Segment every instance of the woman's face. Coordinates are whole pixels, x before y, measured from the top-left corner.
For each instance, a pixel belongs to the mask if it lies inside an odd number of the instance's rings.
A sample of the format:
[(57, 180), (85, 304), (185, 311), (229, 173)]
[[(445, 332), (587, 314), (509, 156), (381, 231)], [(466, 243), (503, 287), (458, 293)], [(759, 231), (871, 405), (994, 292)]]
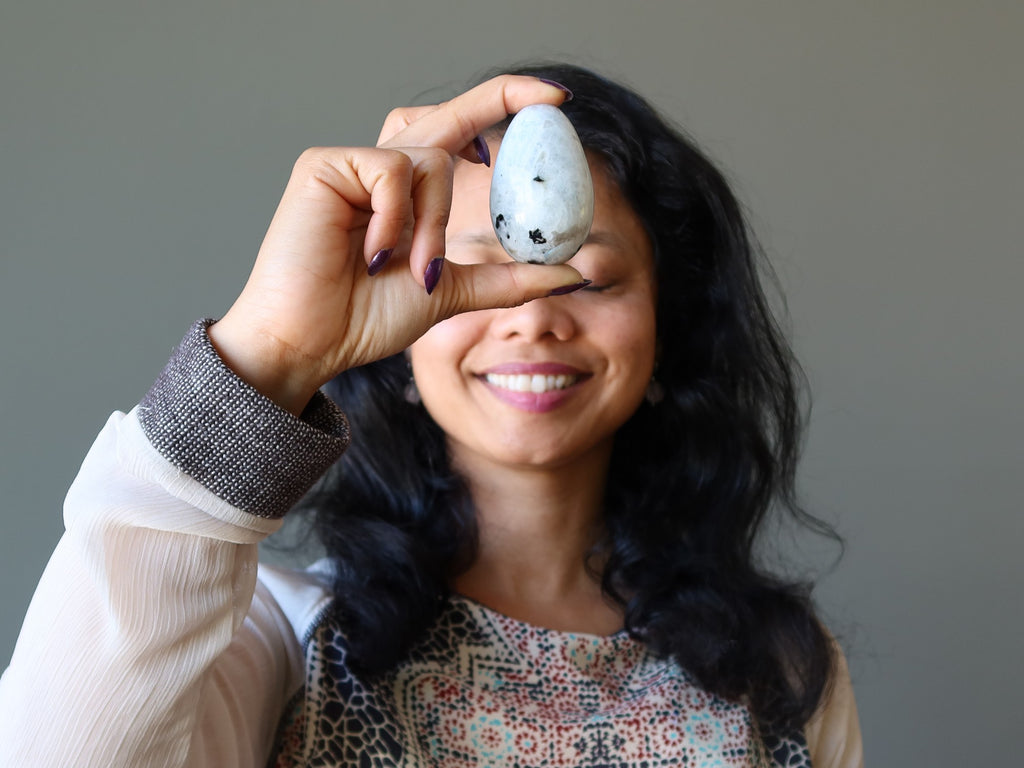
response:
[[(614, 433), (638, 408), (653, 370), (655, 355), (655, 291), (652, 249), (642, 223), (598, 164), (592, 163), (595, 192), (595, 216), (590, 238), (569, 263), (594, 284), (571, 294), (539, 299), (516, 308), (479, 311), (460, 315), (436, 325), (411, 347), (412, 368), (425, 408), (447, 435), (455, 464), (466, 469), (480, 462), (539, 468), (558, 468), (580, 458), (608, 456)], [(447, 258), (455, 263), (501, 262), (509, 260), (491, 228), (488, 200), (491, 171), (487, 167), (460, 162), (455, 170), (453, 204), (447, 230)]]

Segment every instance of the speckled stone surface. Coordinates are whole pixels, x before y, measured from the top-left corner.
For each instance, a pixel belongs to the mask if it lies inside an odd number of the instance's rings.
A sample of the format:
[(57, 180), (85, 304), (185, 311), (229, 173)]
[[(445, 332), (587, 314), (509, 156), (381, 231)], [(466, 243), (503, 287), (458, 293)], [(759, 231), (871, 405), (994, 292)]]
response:
[(512, 120), (502, 140), (495, 163), (490, 191), (490, 209), (492, 224), (500, 242), (513, 259), (522, 262), (545, 264), (565, 263), (578, 251), (589, 233), (593, 221), (594, 195), (589, 165), (576, 131), (560, 109), (549, 105), (531, 105), (520, 111)]

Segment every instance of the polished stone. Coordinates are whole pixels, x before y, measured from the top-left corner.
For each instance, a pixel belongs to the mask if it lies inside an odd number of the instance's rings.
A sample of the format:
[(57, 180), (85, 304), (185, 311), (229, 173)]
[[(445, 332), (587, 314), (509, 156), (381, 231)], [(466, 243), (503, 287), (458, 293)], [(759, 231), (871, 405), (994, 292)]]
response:
[(503, 138), (495, 161), (490, 193), (490, 209), (492, 224), (502, 246), (515, 261), (542, 264), (557, 264), (566, 262), (579, 250), (589, 233), (593, 221), (594, 191), (588, 162), (576, 131), (559, 108), (548, 105), (530, 105), (515, 115)]

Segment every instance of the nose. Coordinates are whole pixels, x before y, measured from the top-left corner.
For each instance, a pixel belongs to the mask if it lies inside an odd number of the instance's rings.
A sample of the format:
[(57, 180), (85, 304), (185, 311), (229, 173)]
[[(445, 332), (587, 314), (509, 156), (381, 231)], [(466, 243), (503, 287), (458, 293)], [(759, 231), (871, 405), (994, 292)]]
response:
[(567, 305), (566, 297), (551, 297), (532, 300), (518, 307), (494, 310), (494, 315), (490, 327), (490, 333), (500, 340), (516, 340), (528, 342), (546, 341), (569, 341), (577, 332), (577, 322)]

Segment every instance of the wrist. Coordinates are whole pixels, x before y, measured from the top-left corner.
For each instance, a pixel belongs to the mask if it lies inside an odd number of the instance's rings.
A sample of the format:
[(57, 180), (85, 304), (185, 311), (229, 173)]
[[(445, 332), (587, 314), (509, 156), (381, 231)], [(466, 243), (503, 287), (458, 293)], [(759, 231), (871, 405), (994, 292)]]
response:
[(224, 364), (249, 385), (283, 409), (297, 416), (301, 415), (321, 384), (304, 375), (302, 366), (297, 364), (279, 342), (260, 335), (235, 323), (229, 315), (207, 328), (208, 338)]
[(342, 453), (349, 442), (349, 428), (343, 413), (322, 393), (315, 393), (299, 419), (269, 400), (226, 366), (209, 339), (210, 320), (203, 320), (193, 325), (137, 408), (139, 425), (154, 448), (172, 465), (236, 508), (258, 517), (275, 518), (284, 515)]

